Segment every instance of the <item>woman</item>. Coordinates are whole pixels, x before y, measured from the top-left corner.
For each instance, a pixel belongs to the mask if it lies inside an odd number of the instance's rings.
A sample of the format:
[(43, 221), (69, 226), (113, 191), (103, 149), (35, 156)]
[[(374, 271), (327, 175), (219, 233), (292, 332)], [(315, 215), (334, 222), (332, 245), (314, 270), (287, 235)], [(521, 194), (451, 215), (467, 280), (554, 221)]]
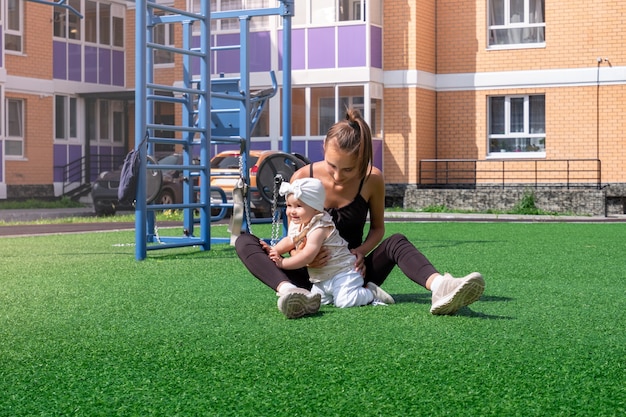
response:
[[(408, 278), (432, 292), (432, 304), (430, 312), (435, 315), (454, 314), (462, 307), (470, 304), (479, 299), (484, 290), (485, 283), (480, 273), (474, 272), (462, 278), (455, 278), (448, 274), (441, 275), (429, 261), (402, 234), (395, 234), (383, 240), (385, 232), (384, 217), (385, 184), (382, 172), (372, 165), (372, 142), (370, 129), (357, 110), (352, 109), (347, 112), (346, 119), (338, 122), (330, 128), (324, 141), (324, 160), (301, 168), (292, 176), (291, 181), (301, 178), (312, 177), (320, 179), (326, 191), (325, 208), (331, 215), (339, 232), (357, 258), (356, 268), (363, 276), (366, 283), (372, 282), (380, 287), (396, 264)], [(297, 318), (319, 311), (319, 299), (313, 296), (309, 290), (311, 286), (306, 268), (286, 271), (279, 268), (268, 258), (269, 246), (251, 234), (241, 234), (235, 244), (238, 255), (249, 271), (265, 284), (276, 291), (279, 297), (278, 306), (282, 313), (289, 318)], [(310, 266), (321, 266), (327, 261), (328, 251), (322, 251)], [(368, 234), (363, 241), (363, 233), (368, 213), (370, 222)]]

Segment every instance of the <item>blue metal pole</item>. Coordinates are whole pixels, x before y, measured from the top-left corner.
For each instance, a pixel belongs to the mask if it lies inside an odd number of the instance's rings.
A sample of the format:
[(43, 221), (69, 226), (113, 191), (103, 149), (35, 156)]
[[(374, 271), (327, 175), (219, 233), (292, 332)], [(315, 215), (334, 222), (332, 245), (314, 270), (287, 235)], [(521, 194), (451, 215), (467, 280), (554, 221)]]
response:
[[(146, 51), (147, 5), (146, 0), (136, 0), (136, 15), (135, 68), (135, 150), (139, 145), (146, 132), (146, 112), (144, 106), (147, 100), (146, 87)], [(146, 167), (147, 163), (145, 147), (142, 146), (140, 150), (140, 168), (138, 178), (137, 201), (135, 215), (135, 254), (136, 260), (142, 260), (146, 258), (147, 247), (146, 236)]]
[[(248, 164), (249, 160), (249, 153), (251, 145), (250, 106), (250, 84), (249, 45), (249, 40), (250, 16), (242, 16), (240, 19), (240, 46), (239, 50), (240, 54), (240, 89), (243, 94), (243, 100), (240, 101), (239, 124), (240, 135), (243, 139), (241, 149), (241, 168), (243, 179), (246, 185), (250, 185)], [(249, 220), (247, 215), (244, 215), (242, 229), (249, 232)], [(244, 198), (249, 199), (249, 192)], [(234, 234), (239, 231), (233, 231)]]
[(282, 92), (283, 103), (282, 108), (283, 116), (282, 121), (283, 125), (282, 132), (283, 136), (282, 141), (282, 148), (284, 153), (291, 153), (292, 123), (292, 105), (291, 76), (291, 18), (294, 13), (294, 0), (283, 0), (285, 11), (283, 15), (283, 45), (282, 68), (283, 73)]
[[(210, 250), (211, 236), (210, 224), (211, 220), (210, 205), (210, 137), (211, 85), (210, 76), (211, 72), (210, 63), (210, 35), (211, 19), (210, 4), (209, 0), (201, 0), (202, 20), (200, 21), (201, 31), (200, 47), (203, 54), (200, 70), (201, 82), (200, 90), (204, 91), (202, 101), (204, 105), (203, 109), (198, 108), (198, 116), (199, 126), (202, 126), (200, 153), (200, 162), (203, 167), (200, 175), (201, 195), (200, 199), (203, 204), (200, 213), (201, 239), (203, 243), (203, 250)], [(191, 67), (189, 71), (191, 74)]]
[[(184, 166), (192, 164), (192, 157), (193, 149), (192, 144), (194, 137), (194, 132), (184, 132), (183, 161)], [(193, 126), (193, 98), (191, 94), (186, 94), (186, 102), (182, 107), (182, 124), (186, 126)], [(187, 183), (183, 187), (183, 200), (184, 204), (189, 204), (193, 199), (193, 185), (194, 181), (189, 170), (183, 170), (183, 177), (187, 179)], [(182, 59), (183, 75), (184, 88), (191, 88), (192, 84), (191, 79), (191, 57), (185, 54)], [(194, 229), (193, 208), (184, 208), (183, 225), (184, 228), (190, 236), (194, 234)], [(182, 26), (183, 38), (183, 49), (191, 49), (192, 27), (192, 22), (188, 20), (183, 22)]]

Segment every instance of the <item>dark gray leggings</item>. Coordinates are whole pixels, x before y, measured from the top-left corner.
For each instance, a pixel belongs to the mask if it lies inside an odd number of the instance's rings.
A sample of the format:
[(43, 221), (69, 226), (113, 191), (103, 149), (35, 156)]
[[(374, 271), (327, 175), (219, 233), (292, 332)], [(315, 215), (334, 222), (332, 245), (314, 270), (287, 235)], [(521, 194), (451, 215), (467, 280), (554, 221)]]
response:
[[(373, 282), (378, 285), (382, 285), (396, 264), (406, 276), (421, 286), (425, 287), (426, 281), (432, 274), (438, 272), (422, 253), (401, 234), (394, 234), (381, 242), (365, 259), (366, 273), (365, 282)], [(277, 267), (263, 249), (257, 237), (248, 233), (244, 233), (238, 237), (235, 244), (236, 252), (248, 270), (258, 279), (272, 289), (276, 290), (278, 285), (284, 281), (289, 281), (298, 287), (310, 289), (311, 285), (306, 268), (294, 270), (284, 270)]]

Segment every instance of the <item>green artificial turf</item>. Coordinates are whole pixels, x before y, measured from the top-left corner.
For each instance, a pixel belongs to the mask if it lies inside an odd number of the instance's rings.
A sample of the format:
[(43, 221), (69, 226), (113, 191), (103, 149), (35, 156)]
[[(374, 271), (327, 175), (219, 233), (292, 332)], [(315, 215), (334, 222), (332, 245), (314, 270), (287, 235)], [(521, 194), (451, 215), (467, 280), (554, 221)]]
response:
[[(388, 223), (387, 234), (402, 232), (442, 271), (462, 275), (478, 269), (488, 283), (482, 299), (454, 316), (437, 317), (429, 314), (430, 294), (395, 270), (383, 287), (397, 299), (396, 305), (339, 309), (325, 305), (317, 315), (287, 321), (276, 308), (276, 295), (248, 273), (230, 246), (214, 245), (210, 252), (189, 248), (149, 252), (145, 261), (135, 261), (132, 231), (0, 239), (0, 416), (623, 416), (626, 412), (626, 224), (506, 223)], [(257, 225), (258, 234), (269, 237), (268, 225)], [(214, 226), (215, 234), (225, 234), (223, 226)]]

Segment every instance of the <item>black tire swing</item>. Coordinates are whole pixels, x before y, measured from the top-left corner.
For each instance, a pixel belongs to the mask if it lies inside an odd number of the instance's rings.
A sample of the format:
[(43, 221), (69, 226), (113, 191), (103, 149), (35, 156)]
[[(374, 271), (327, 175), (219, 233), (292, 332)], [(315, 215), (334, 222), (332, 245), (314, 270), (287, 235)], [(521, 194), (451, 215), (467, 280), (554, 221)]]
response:
[[(272, 226), (271, 247), (279, 240), (279, 229), (281, 217), (281, 213), (285, 206), (285, 198), (279, 195), (278, 191), (282, 182), (289, 181), (295, 172), (299, 169), (311, 163), (305, 156), (296, 153), (292, 154), (280, 152), (265, 158), (258, 167), (256, 179), (257, 188), (262, 198), (271, 204)], [(286, 225), (286, 218), (282, 224)]]

